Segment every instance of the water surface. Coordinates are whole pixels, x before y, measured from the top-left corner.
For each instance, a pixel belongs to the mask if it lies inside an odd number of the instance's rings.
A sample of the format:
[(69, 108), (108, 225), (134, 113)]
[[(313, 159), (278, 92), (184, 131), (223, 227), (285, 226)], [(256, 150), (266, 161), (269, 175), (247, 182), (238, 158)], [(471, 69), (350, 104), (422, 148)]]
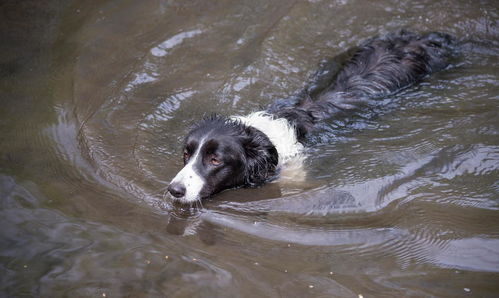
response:
[[(337, 297), (413, 296), (418, 297), (498, 296), (499, 288), (499, 143), (498, 13), (495, 1), (288, 1), (52, 1), (43, 4), (37, 1), (0, 3), (1, 52), (0, 63), (0, 286), (1, 296), (154, 297)], [(225, 191), (194, 209), (175, 205), (165, 195), (165, 188), (181, 166), (181, 142), (190, 125), (205, 114), (243, 115), (259, 109), (300, 89), (322, 60), (337, 56), (371, 36), (390, 32), (403, 27), (422, 32), (443, 31), (459, 38), (462, 52), (451, 67), (388, 99), (363, 117), (328, 121), (321, 134), (312, 135), (306, 161), (307, 175), (303, 181), (280, 180), (258, 188)]]

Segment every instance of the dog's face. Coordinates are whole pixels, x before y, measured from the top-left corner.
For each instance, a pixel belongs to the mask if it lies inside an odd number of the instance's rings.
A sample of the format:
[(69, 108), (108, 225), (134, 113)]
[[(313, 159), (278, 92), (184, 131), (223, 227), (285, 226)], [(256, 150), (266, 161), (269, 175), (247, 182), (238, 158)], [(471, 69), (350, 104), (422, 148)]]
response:
[(277, 152), (268, 139), (264, 135), (262, 143), (262, 133), (233, 121), (216, 117), (203, 120), (189, 133), (185, 140), (183, 155), (184, 167), (174, 178), (169, 185), (168, 190), (175, 200), (185, 203), (191, 203), (226, 189), (248, 185), (260, 184), (274, 174), (277, 163)]
[(234, 137), (230, 136), (215, 134), (201, 135), (195, 132), (187, 137), (184, 147), (183, 157), (184, 163), (184, 167), (175, 177), (172, 181), (168, 189), (172, 196), (182, 202), (187, 203), (196, 201), (209, 196), (224, 189), (238, 186), (244, 184), (244, 172), (243, 163), (245, 159), (244, 150)]

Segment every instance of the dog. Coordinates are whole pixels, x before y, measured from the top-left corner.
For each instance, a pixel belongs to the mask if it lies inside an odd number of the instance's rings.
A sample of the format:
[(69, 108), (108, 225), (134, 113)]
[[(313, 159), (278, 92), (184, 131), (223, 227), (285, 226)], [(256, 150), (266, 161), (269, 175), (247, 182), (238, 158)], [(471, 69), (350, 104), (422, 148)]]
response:
[(171, 182), (167, 189), (173, 200), (183, 203), (192, 203), (227, 189), (259, 186), (276, 178), (280, 170), (292, 159), (302, 153), (307, 136), (325, 119), (354, 113), (378, 98), (393, 94), (418, 82), (427, 75), (448, 67), (450, 58), (455, 55), (455, 40), (449, 35), (437, 32), (421, 35), (404, 30), (381, 37), (372, 38), (364, 42), (353, 51), (351, 56), (334, 76), (327, 71), (316, 76), (312, 83), (299, 92), (293, 99), (280, 101), (272, 105), (265, 111), (258, 111), (245, 116), (226, 117), (218, 115), (206, 117), (192, 127), (185, 139), (183, 154), (184, 166)]

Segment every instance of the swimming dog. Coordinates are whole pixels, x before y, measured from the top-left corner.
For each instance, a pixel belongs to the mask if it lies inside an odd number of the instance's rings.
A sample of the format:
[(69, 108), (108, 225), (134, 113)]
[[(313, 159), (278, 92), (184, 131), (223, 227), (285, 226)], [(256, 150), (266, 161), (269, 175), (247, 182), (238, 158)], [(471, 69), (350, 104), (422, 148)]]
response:
[(305, 88), (295, 96), (295, 100), (281, 101), (272, 105), (269, 109), (252, 113), (246, 116), (214, 116), (206, 117), (196, 124), (186, 136), (183, 153), (184, 168), (172, 179), (168, 189), (174, 200), (184, 203), (192, 203), (226, 189), (248, 186), (258, 186), (275, 178), (281, 168), (286, 167), (286, 163), (303, 151), (305, 138), (316, 128), (318, 123), (326, 119), (355, 112), (378, 98), (390, 95), (416, 83), (429, 74), (446, 68), (454, 51), (454, 42), (451, 36), (441, 33), (432, 33), (421, 35), (403, 30), (380, 37), (372, 38), (364, 42), (353, 51), (351, 56), (334, 76), (328, 75), (318, 75), (314, 82)]

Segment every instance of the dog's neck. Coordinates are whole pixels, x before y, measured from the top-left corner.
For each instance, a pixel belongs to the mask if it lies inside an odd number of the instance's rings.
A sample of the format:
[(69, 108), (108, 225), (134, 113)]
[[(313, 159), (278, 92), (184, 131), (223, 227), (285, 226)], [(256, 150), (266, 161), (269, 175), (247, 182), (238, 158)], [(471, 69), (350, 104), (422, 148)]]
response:
[(279, 166), (281, 166), (293, 158), (302, 153), (304, 146), (298, 141), (295, 127), (288, 122), (285, 118), (278, 118), (264, 111), (258, 111), (245, 116), (235, 116), (231, 118), (239, 121), (244, 125), (253, 127), (264, 133), (269, 139), (275, 147), (278, 153), (279, 162)]

